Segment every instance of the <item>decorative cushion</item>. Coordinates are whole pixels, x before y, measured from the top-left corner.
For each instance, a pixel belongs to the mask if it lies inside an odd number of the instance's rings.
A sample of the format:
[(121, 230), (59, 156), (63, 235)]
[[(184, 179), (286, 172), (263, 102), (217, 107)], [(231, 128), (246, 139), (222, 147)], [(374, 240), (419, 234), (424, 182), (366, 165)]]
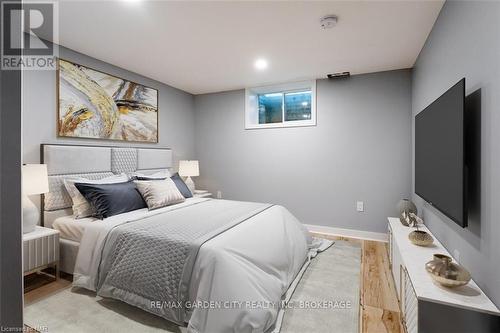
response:
[(161, 169), (163, 170), (147, 173), (144, 171), (138, 171), (130, 174), (130, 178), (132, 179), (136, 179), (143, 178), (139, 180), (162, 180), (170, 177), (171, 175), (169, 171), (165, 169)]
[(64, 178), (64, 185), (73, 202), (73, 214), (76, 219), (92, 216), (94, 216), (95, 212), (94, 208), (92, 207), (86, 199), (75, 186), (75, 183), (96, 184), (106, 184), (121, 183), (126, 182), (129, 180), (126, 174), (121, 174), (112, 176), (98, 180), (89, 180), (91, 179), (76, 177), (78, 178)]
[(161, 177), (143, 176), (134, 176), (133, 180), (143, 181), (156, 180), (164, 180), (168, 178), (166, 177)]
[(150, 210), (159, 208), (179, 203), (185, 201), (184, 197), (178, 189), (175, 184), (169, 177), (164, 180), (146, 181), (135, 181), (137, 188), (143, 197), (146, 202), (148, 207)]
[(83, 178), (91, 180), (98, 180), (115, 175), (111, 172), (105, 172), (101, 173), (88, 173), (82, 174), (64, 175), (60, 175), (48, 176), (49, 184), (49, 192), (44, 195), (44, 211), (51, 211), (69, 208), (73, 207), (72, 206), (72, 200), (66, 189), (64, 184), (64, 180), (70, 178)]
[(76, 183), (74, 185), (90, 203), (96, 211), (95, 216), (101, 219), (127, 212), (147, 207), (145, 202), (141, 195), (138, 191), (133, 181), (127, 181), (129, 182), (110, 184), (98, 184)]
[(182, 179), (177, 172), (171, 178), (181, 193), (185, 198), (191, 198), (193, 195), (190, 190)]

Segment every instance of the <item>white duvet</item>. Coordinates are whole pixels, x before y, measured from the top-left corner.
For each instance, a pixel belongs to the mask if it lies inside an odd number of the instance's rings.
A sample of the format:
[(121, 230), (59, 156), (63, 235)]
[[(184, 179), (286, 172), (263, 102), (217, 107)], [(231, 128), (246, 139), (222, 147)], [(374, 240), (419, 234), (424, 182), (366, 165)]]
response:
[[(280, 302), (301, 269), (308, 262), (308, 256), (314, 255), (316, 250), (312, 249), (312, 241), (303, 225), (287, 210), (280, 206), (273, 206), (204, 243), (199, 250), (189, 286), (190, 311), (191, 315), (188, 324), (188, 332), (224, 333), (229, 332), (266, 332), (274, 329), (279, 310)], [(73, 285), (95, 291), (101, 257), (107, 236), (112, 228), (126, 222), (157, 214), (164, 214), (168, 218), (168, 212), (174, 209), (189, 209), (189, 206), (210, 199), (192, 198), (180, 204), (152, 211), (140, 210), (112, 217), (86, 227), (80, 245), (75, 268)], [(164, 306), (162, 303), (151, 306)]]

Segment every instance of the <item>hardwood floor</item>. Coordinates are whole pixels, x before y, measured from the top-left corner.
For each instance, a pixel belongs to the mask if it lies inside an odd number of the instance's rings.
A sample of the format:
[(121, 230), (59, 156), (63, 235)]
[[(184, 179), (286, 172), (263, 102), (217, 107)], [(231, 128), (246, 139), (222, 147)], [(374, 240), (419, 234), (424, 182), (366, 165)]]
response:
[(44, 275), (35, 273), (25, 277), (25, 290), (29, 290), (24, 293), (24, 302), (25, 306), (30, 304), (38, 300), (42, 299), (67, 287), (71, 285), (72, 275), (66, 274), (61, 272), (60, 277), (57, 281), (47, 281), (47, 277)]
[[(381, 242), (360, 240), (356, 239), (341, 237), (331, 237), (321, 234), (313, 234), (316, 236), (336, 240), (340, 239), (362, 245), (361, 276), (360, 315), (360, 333), (404, 333), (400, 319), (400, 312), (393, 280), (390, 272), (387, 253), (386, 244)], [(56, 281), (47, 283), (26, 292), (24, 296), (26, 305), (50, 295), (71, 285), (71, 276), (63, 273), (61, 277)], [(41, 284), (39, 277), (27, 279), (27, 287), (33, 287), (33, 283)]]
[(388, 258), (386, 244), (381, 242), (367, 241), (363, 241), (362, 248), (362, 267), (361, 308), (361, 323), (360, 328), (362, 333), (403, 333), (404, 331), (401, 326), (400, 311), (393, 279), (390, 271)]
[(399, 321), (400, 319), (399, 312), (396, 312), (370, 306), (364, 305), (362, 308), (362, 319), (361, 332), (400, 332), (400, 326)]
[(399, 307), (395, 292), (395, 288), (392, 276), (390, 271), (386, 247), (384, 243), (369, 241), (363, 242), (363, 263), (362, 267), (363, 281), (364, 286), (362, 296), (363, 304), (382, 309), (392, 311), (399, 311)]
[(393, 279), (390, 271), (386, 243), (374, 241), (370, 241), (334, 236), (329, 236), (317, 233), (314, 236), (335, 240), (339, 239), (351, 242), (360, 243), (362, 247), (361, 274), (360, 317), (360, 333), (405, 333), (401, 325), (400, 311)]

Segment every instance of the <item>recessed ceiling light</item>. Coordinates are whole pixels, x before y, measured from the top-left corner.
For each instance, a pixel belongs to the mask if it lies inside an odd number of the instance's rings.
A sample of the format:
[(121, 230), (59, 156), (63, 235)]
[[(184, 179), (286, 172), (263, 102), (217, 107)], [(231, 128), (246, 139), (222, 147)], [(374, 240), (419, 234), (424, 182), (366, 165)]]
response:
[(255, 61), (254, 66), (257, 70), (263, 70), (267, 69), (268, 65), (268, 64), (267, 60), (260, 58)]

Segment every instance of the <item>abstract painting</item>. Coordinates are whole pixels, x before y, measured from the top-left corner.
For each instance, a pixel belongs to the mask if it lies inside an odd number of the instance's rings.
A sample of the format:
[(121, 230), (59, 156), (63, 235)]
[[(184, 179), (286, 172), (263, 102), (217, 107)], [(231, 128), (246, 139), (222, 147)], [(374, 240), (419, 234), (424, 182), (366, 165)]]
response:
[(158, 91), (140, 84), (113, 76), (75, 63), (59, 59), (58, 64), (58, 136), (67, 137), (90, 138), (142, 142), (158, 143)]

